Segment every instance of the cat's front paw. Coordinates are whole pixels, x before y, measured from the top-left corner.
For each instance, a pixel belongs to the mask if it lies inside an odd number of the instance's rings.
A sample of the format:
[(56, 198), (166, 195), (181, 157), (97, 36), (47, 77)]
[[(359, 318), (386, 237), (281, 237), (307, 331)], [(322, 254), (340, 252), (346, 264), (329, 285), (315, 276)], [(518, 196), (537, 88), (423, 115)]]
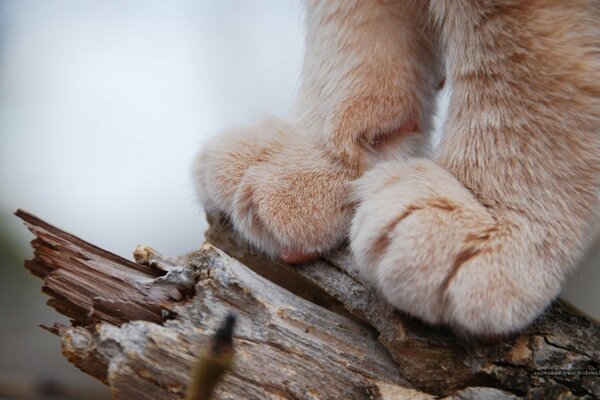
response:
[(453, 176), (429, 160), (416, 160), (406, 163), (384, 163), (365, 174), (356, 184), (359, 203), (351, 227), (351, 248), (361, 275), (374, 284), (389, 302), (400, 309), (433, 324), (448, 324), (458, 332), (481, 337), (498, 337), (517, 332), (532, 322), (549, 304), (558, 293), (563, 276), (556, 262), (548, 259), (537, 248), (531, 231), (517, 219), (509, 220), (496, 218)]
[(194, 179), (198, 195), (206, 211), (220, 211), (229, 215), (237, 231), (248, 241), (271, 256), (278, 257), (289, 263), (301, 263), (317, 257), (340, 243), (346, 235), (349, 226), (350, 210), (345, 204), (350, 180), (354, 177), (326, 156), (322, 148), (313, 138), (303, 136), (292, 125), (272, 118), (252, 127), (234, 130), (219, 136), (205, 146), (195, 162)]
[(246, 238), (266, 252), (273, 255), (277, 254), (286, 262), (294, 263), (306, 261), (319, 255), (342, 241), (349, 225), (349, 211), (344, 204), (348, 188), (348, 179), (341, 171), (337, 171), (314, 154), (290, 154), (285, 151), (280, 156), (268, 163), (262, 163), (249, 169), (236, 192), (233, 221)]

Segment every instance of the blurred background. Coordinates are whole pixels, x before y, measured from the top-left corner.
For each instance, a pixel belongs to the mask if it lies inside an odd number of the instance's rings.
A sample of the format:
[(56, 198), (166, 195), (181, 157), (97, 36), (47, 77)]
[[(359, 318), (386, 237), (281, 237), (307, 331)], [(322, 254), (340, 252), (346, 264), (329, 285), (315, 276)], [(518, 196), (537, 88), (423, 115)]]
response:
[(166, 254), (177, 256), (200, 246), (206, 224), (193, 195), (190, 180), (190, 161), (207, 137), (230, 125), (252, 122), (268, 111), (281, 115), (287, 111), (293, 97), (301, 62), (303, 42), (302, 9), (297, 2), (277, 0), (101, 0), (0, 0), (0, 315), (0, 398), (37, 397), (31, 388), (62, 398), (108, 398), (108, 390), (63, 360), (58, 339), (37, 326), (65, 320), (45, 305), (46, 298), (39, 293), (42, 281), (29, 275), (22, 266), (23, 258), (30, 256), (29, 234), (11, 212), (20, 207), (91, 242), (129, 259), (137, 243), (148, 244)]
[[(109, 399), (108, 389), (77, 370), (62, 358), (58, 339), (37, 326), (65, 320), (45, 305), (46, 298), (38, 292), (42, 284), (22, 267), (23, 259), (31, 254), (28, 243), (31, 237), (11, 212), (21, 207), (84, 239), (129, 259), (137, 243), (147, 244), (172, 257), (199, 247), (206, 224), (194, 197), (189, 178), (191, 160), (206, 138), (228, 126), (251, 122), (266, 112), (285, 114), (296, 90), (303, 45), (302, 9), (299, 1), (279, 0), (0, 0), (0, 316), (0, 398), (73, 399)], [(580, 274), (571, 279), (566, 295), (577, 307), (600, 319), (600, 246), (595, 244)]]

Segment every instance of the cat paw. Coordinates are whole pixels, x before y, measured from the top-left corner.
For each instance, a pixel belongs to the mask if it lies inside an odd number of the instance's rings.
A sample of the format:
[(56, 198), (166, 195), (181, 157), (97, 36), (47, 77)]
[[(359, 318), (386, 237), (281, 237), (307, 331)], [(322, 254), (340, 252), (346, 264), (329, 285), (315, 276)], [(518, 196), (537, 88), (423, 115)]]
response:
[(350, 180), (356, 177), (327, 157), (315, 139), (301, 135), (293, 126), (280, 120), (272, 118), (249, 128), (232, 130), (216, 137), (202, 149), (194, 164), (194, 180), (197, 193), (206, 212), (220, 211), (229, 215), (236, 230), (248, 241), (263, 252), (289, 263), (301, 263), (317, 257), (340, 243), (347, 233), (350, 220), (350, 208), (345, 205)]
[(360, 203), (352, 222), (351, 233), (351, 248), (361, 275), (373, 284), (392, 305), (429, 323), (450, 325), (457, 332), (483, 337), (496, 337), (513, 333), (527, 326), (545, 309), (558, 293), (562, 277), (551, 263), (535, 251), (526, 225), (520, 225), (518, 220), (503, 221), (495, 217), (452, 175), (428, 160), (416, 160), (406, 163), (387, 162), (380, 165), (368, 172), (355, 183), (355, 195)]
[(268, 160), (285, 146), (285, 143), (291, 136), (284, 126), (276, 119), (267, 119), (261, 123), (246, 127), (230, 129), (215, 136), (205, 143), (193, 162), (192, 177), (195, 192), (203, 208), (207, 213), (222, 212), (231, 215), (234, 209), (234, 200), (235, 192), (246, 172), (249, 168)]

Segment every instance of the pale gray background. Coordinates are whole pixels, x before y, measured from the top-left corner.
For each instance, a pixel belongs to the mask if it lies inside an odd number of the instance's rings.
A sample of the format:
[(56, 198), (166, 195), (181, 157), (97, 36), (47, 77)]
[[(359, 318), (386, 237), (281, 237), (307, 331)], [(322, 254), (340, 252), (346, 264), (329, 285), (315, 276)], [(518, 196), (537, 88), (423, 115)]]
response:
[[(61, 359), (58, 340), (36, 326), (63, 319), (43, 305), (45, 300), (39, 293), (40, 281), (28, 275), (21, 266), (22, 258), (29, 254), (27, 233), (10, 213), (19, 206), (91, 242), (128, 258), (137, 243), (149, 244), (168, 255), (178, 255), (198, 247), (206, 224), (193, 196), (189, 178), (190, 161), (205, 139), (225, 127), (253, 121), (267, 111), (284, 115), (291, 102), (297, 83), (303, 44), (302, 10), (299, 2), (285, 0), (0, 0), (0, 311), (0, 398), (10, 390), (21, 390), (32, 382), (86, 389), (86, 398), (107, 398), (106, 390)], [(587, 272), (573, 280), (570, 296), (581, 307), (599, 318), (600, 260), (596, 245), (596, 258), (588, 263)]]
[[(148, 244), (169, 255), (178, 255), (199, 247), (206, 221), (194, 199), (189, 177), (191, 159), (205, 138), (230, 125), (251, 122), (268, 110), (282, 115), (288, 108), (295, 90), (303, 43), (301, 5), (281, 0), (158, 0), (0, 0), (0, 225), (3, 229), (0, 239), (0, 395), (28, 386), (29, 382), (56, 383), (64, 387), (78, 387), (95, 383), (61, 358), (58, 340), (36, 325), (62, 320), (44, 305), (45, 298), (38, 294), (41, 281), (28, 275), (21, 266), (21, 259), (29, 253), (27, 233), (10, 213), (20, 206), (98, 245), (128, 258), (137, 243)], [(93, 399), (93, 391), (84, 396)]]

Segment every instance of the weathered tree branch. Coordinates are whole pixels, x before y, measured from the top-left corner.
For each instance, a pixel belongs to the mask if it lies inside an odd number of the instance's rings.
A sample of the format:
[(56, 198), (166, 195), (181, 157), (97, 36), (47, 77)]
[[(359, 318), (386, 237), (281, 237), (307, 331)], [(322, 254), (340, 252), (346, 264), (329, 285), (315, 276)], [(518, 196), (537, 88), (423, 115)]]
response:
[[(215, 327), (229, 310), (238, 314), (240, 324), (235, 336), (236, 364), (216, 391), (220, 399), (432, 399), (441, 396), (455, 399), (570, 398), (600, 398), (600, 376), (584, 375), (600, 371), (600, 327), (557, 302), (534, 325), (521, 334), (494, 345), (458, 338), (445, 329), (430, 327), (392, 309), (353, 272), (351, 259), (342, 251), (322, 260), (298, 267), (267, 261), (234, 236), (224, 219), (212, 217), (206, 240), (224, 251), (205, 243), (199, 252), (171, 261), (145, 246), (135, 250), (135, 264), (96, 247), (58, 229), (21, 210), (17, 214), (34, 234), (34, 258), (26, 262), (27, 269), (44, 280), (43, 291), (51, 296), (49, 304), (71, 318), (72, 327), (56, 325), (46, 328), (62, 337), (63, 354), (80, 369), (110, 385), (116, 399), (182, 399), (196, 352), (205, 344)], [(542, 370), (581, 372), (574, 375), (541, 375)]]

